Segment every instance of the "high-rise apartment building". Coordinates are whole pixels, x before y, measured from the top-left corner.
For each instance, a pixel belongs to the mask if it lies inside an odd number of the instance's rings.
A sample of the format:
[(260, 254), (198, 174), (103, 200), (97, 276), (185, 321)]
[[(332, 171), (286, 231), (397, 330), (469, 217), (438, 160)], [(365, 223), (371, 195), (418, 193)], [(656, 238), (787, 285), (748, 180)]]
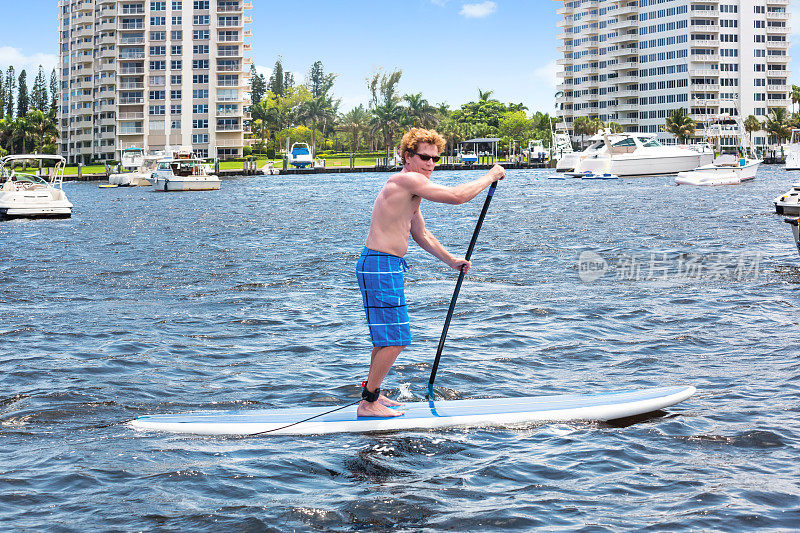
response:
[[(670, 111), (682, 107), (699, 123), (698, 137), (702, 137), (702, 127), (714, 116), (739, 113), (742, 118), (752, 114), (763, 120), (770, 109), (789, 106), (789, 0), (557, 0), (565, 3), (558, 11), (565, 18), (559, 22), (562, 58), (557, 61), (563, 67), (558, 86), (561, 115), (569, 128), (576, 117), (585, 116), (620, 123), (625, 131), (656, 133), (666, 142), (674, 142), (671, 135), (661, 130)], [(766, 144), (766, 133), (754, 135), (754, 144)]]
[(239, 0), (59, 0), (59, 80), (62, 94), (59, 117), (61, 153), (71, 162), (119, 159), (121, 150), (132, 147), (161, 151), (169, 147), (191, 146), (199, 156), (226, 158), (241, 156), (249, 122), (249, 81), (251, 60), (245, 56), (251, 46), (244, 41), (251, 35), (245, 27), (252, 21), (244, 14), (253, 4)]

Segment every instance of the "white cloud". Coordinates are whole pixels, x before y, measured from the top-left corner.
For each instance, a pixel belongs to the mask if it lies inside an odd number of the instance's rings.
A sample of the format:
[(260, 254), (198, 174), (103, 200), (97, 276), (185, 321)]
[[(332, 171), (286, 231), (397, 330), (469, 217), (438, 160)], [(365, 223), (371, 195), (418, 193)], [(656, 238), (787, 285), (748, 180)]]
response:
[(464, 4), (460, 12), (461, 15), (467, 18), (484, 18), (496, 12), (497, 8), (497, 4), (492, 1), (486, 1), (482, 3), (470, 4)]
[(268, 67), (260, 65), (255, 65), (256, 72), (260, 75), (262, 75), (266, 78), (268, 79), (272, 74), (273, 69), (270, 67)]
[(35, 75), (40, 64), (48, 75), (48, 77), (51, 70), (57, 66), (58, 61), (56, 54), (49, 54), (37, 53), (27, 57), (21, 49), (6, 46), (0, 46), (0, 67), (14, 66), (18, 72), (24, 68), (27, 72), (30, 79), (32, 71)]
[(555, 60), (553, 60), (548, 63), (539, 67), (534, 70), (533, 74), (536, 81), (546, 83), (551, 86), (554, 92), (558, 81), (558, 73), (561, 69), (561, 66), (557, 64)]

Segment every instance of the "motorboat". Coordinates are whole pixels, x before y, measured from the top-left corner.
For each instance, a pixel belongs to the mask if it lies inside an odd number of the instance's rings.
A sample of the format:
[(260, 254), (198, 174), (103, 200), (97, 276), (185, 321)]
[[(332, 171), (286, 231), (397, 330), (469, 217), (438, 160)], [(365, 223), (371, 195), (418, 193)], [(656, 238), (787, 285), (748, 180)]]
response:
[(777, 214), (788, 216), (796, 216), (800, 215), (800, 182), (798, 182), (793, 184), (791, 189), (774, 200), (775, 209)]
[(784, 219), (784, 222), (791, 224), (793, 235), (794, 241), (799, 253), (800, 253), (800, 229), (798, 226), (800, 223), (800, 218), (796, 217), (788, 218)]
[(467, 165), (471, 165), (477, 163), (478, 159), (478, 155), (473, 151), (460, 151), (458, 154), (458, 158), (463, 164)]
[[(126, 160), (126, 154), (123, 152), (121, 164), (123, 168), (132, 169), (130, 172), (121, 172), (108, 175), (108, 184), (112, 186), (123, 187), (140, 187), (150, 185), (150, 178), (158, 165), (158, 162), (164, 158), (164, 152), (155, 152), (148, 155), (135, 155), (129, 156)], [(140, 150), (139, 148), (127, 149), (130, 150)]]
[(183, 151), (179, 150), (174, 153), (172, 157), (163, 158), (159, 160), (149, 180), (154, 185), (155, 190), (167, 192), (174, 191), (193, 191), (220, 190), (221, 181), (218, 176), (212, 174), (208, 166), (191, 151)]
[(542, 140), (537, 139), (529, 141), (527, 149), (523, 152), (530, 160), (539, 161), (545, 161), (549, 160), (549, 151), (545, 148)]
[[(557, 171), (570, 171), (579, 176), (587, 171), (597, 172), (602, 171), (622, 176), (666, 175), (694, 169), (712, 162), (713, 154), (700, 152), (686, 148), (662, 145), (656, 138), (656, 134), (628, 133), (610, 133), (604, 132), (591, 138), (592, 143), (583, 151), (564, 155), (557, 163)], [(609, 168), (603, 168), (607, 163), (607, 158), (611, 158)]]
[(794, 170), (800, 170), (800, 129), (792, 129), (789, 145), (786, 150), (785, 163), (785, 170), (789, 171)]
[[(556, 161), (560, 161), (565, 155), (574, 153), (572, 145), (571, 138), (568, 132), (559, 132), (553, 131), (551, 136), (552, 142), (553, 152), (552, 156)], [(572, 168), (568, 169), (572, 171)]]
[(738, 184), (755, 178), (758, 168), (762, 161), (757, 159), (752, 159), (744, 157), (740, 158), (731, 154), (723, 154), (717, 158), (710, 164), (701, 166), (691, 171), (679, 172), (675, 180), (677, 185), (685, 185), (708, 186)]
[(158, 161), (164, 158), (164, 152), (158, 152), (148, 155), (144, 155), (143, 149), (135, 148), (124, 150), (121, 162), (121, 167), (132, 170), (126, 172), (109, 174), (109, 185), (114, 186), (146, 186), (150, 184), (150, 178), (157, 166)]
[(289, 164), (297, 168), (304, 168), (308, 166), (313, 166), (313, 156), (307, 143), (300, 142), (292, 144), (289, 155)]
[[(63, 178), (66, 161), (61, 155), (27, 154), (25, 155), (11, 155), (0, 158), (0, 180), (3, 184), (0, 188), (0, 218), (8, 219), (15, 218), (41, 218), (45, 217), (64, 218), (71, 217), (73, 207), (63, 190)], [(49, 180), (34, 173), (18, 172), (14, 170), (15, 163), (22, 161), (24, 165), (34, 161), (49, 173)], [(47, 166), (43, 163), (49, 163), (54, 166)]]

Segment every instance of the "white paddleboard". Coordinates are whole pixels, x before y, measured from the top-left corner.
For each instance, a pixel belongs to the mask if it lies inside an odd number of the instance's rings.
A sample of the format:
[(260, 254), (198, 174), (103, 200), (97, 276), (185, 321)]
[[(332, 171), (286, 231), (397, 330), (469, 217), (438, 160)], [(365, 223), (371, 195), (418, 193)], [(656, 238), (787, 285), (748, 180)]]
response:
[[(584, 420), (610, 420), (648, 413), (676, 404), (692, 396), (697, 390), (692, 386), (674, 386), (611, 393), (437, 401), (408, 403), (401, 408), (406, 412), (402, 416), (387, 418), (357, 417), (355, 405), (326, 414), (337, 407), (320, 407), (281, 409), (212, 411), (181, 414), (168, 414), (141, 416), (128, 423), (134, 429), (203, 435), (304, 434), (320, 434), (346, 432), (352, 433), (442, 428), (460, 426), (503, 426), (535, 422)], [(299, 422), (315, 416), (309, 421)]]

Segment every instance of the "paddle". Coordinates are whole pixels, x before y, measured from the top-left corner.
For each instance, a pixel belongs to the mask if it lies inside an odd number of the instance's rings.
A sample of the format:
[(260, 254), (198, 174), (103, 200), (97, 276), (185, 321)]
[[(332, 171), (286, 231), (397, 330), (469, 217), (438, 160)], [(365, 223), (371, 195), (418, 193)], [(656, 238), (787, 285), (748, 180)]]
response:
[[(465, 274), (462, 266), (451, 301), (438, 346), (437, 351), (429, 381), (428, 388), (428, 392), (426, 396), (427, 400), (433, 400), (433, 386), (451, 319), (454, 311), (456, 302)], [(498, 182), (496, 181), (491, 184), (484, 204), (478, 220), (464, 259), (469, 260), (472, 254), (476, 241), (493, 195), (497, 186)]]

